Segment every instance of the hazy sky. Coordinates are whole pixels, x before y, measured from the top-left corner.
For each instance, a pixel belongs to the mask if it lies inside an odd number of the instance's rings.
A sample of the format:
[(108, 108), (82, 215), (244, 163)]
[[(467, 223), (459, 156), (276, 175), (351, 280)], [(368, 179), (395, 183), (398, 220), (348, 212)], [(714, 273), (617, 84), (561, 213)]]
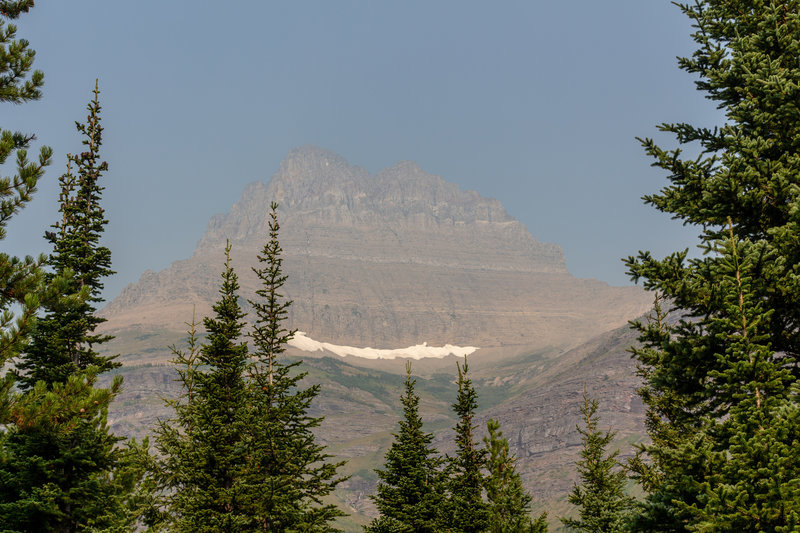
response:
[(57, 177), (64, 171), (65, 153), (81, 149), (73, 121), (84, 119), (95, 78), (100, 78), (105, 132), (103, 155), (109, 164), (104, 202), (110, 221), (105, 236), (118, 274), (106, 282), (108, 299), (147, 269), (161, 270), (173, 261), (190, 256), (211, 215), (228, 210), (248, 182), (269, 179), (291, 147), (310, 143), (332, 150), (373, 173), (400, 160), (414, 160), (428, 172), (498, 200), (540, 240), (562, 245), (572, 274), (627, 285), (620, 257), (648, 248), (658, 255), (693, 245), (696, 232), (642, 204), (640, 197), (665, 185), (664, 173), (650, 168), (635, 136), (657, 136), (656, 124), (675, 120), (715, 125), (719, 112), (694, 89), (693, 78), (677, 69), (675, 56), (692, 53), (689, 21), (667, 0), (469, 2), (465, 1), (262, 1), (210, 2), (195, 0), (38, 0), (33, 11), (18, 21), (19, 32), (37, 52), (36, 66), (45, 72), (44, 99), (17, 107), (2, 104), (2, 127), (35, 132), (56, 154), (33, 204), (12, 222), (4, 248), (18, 255), (48, 251), (41, 234), (57, 217)]

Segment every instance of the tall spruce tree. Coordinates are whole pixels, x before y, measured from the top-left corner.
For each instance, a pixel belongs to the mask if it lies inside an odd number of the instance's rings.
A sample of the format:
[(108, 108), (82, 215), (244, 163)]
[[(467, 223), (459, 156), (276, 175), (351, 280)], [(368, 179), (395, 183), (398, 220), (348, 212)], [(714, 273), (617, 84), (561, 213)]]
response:
[(68, 155), (67, 172), (58, 179), (61, 186), (59, 211), (62, 219), (53, 226), (56, 232), (46, 232), (46, 238), (54, 247), (47, 261), (50, 271), (45, 275), (48, 282), (59, 276), (66, 278), (61, 294), (43, 306), (45, 313), (36, 322), (30, 343), (17, 367), (20, 388), (29, 389), (39, 380), (49, 384), (66, 381), (67, 377), (93, 365), (101, 372), (120, 366), (113, 356), (101, 356), (93, 347), (111, 340), (111, 336), (94, 334), (95, 328), (106, 319), (96, 316), (96, 304), (102, 301), (103, 278), (113, 274), (110, 249), (100, 244), (100, 238), (108, 221), (100, 204), (104, 188), (100, 183), (102, 175), (109, 167), (100, 157), (103, 129), (100, 122), (99, 88), (96, 82), (85, 123), (76, 122), (76, 128), (84, 137), (82, 142), (85, 149), (76, 155)]
[(411, 376), (411, 363), (407, 362), (406, 367), (405, 391), (401, 398), (403, 417), (399, 422), (399, 430), (394, 435), (394, 440), (386, 454), (383, 468), (375, 470), (379, 479), (376, 493), (372, 498), (382, 515), (364, 529), (373, 533), (391, 532), (396, 533), (439, 532), (439, 508), (445, 500), (445, 485), (441, 470), (443, 462), (431, 444), (434, 436), (423, 431), (423, 421), (419, 412), (419, 397), (415, 390), (415, 381)]
[(252, 269), (262, 284), (255, 299), (249, 302), (257, 314), (252, 333), (254, 363), (249, 366), (249, 390), (248, 403), (250, 407), (249, 430), (251, 456), (244, 479), (247, 487), (246, 504), (255, 520), (255, 529), (262, 531), (304, 531), (315, 532), (336, 531), (333, 521), (345, 514), (334, 505), (322, 502), (344, 478), (337, 476), (337, 469), (344, 463), (332, 461), (324, 446), (317, 444), (313, 430), (320, 425), (322, 418), (308, 415), (312, 402), (319, 393), (319, 384), (304, 388), (300, 382), (307, 374), (299, 370), (301, 362), (287, 363), (279, 358), (294, 333), (283, 326), (292, 302), (283, 299), (282, 288), (287, 278), (283, 273), (277, 209), (278, 205), (272, 202), (269, 215), (269, 237), (258, 259), (260, 265)]
[[(45, 275), (49, 287), (44, 305), (45, 315), (37, 320), (31, 332), (31, 340), (18, 366), (24, 393), (16, 395), (10, 411), (9, 424), (0, 437), (0, 521), (8, 531), (47, 531), (124, 530), (136, 522), (130, 508), (138, 470), (130, 461), (139, 450), (118, 448), (119, 438), (111, 434), (107, 422), (108, 405), (121, 387), (121, 377), (116, 376), (108, 389), (96, 388), (97, 375), (109, 366), (92, 364), (110, 358), (76, 358), (76, 354), (94, 354), (90, 344), (104, 339), (90, 334), (97, 322), (92, 303), (98, 301), (102, 277), (110, 273), (110, 252), (97, 244), (105, 222), (99, 204), (101, 187), (96, 182), (107, 163), (98, 161), (102, 129), (99, 124), (98, 90), (96, 86), (86, 125), (77, 125), (89, 149), (78, 158), (68, 159), (79, 163), (79, 175), (62, 177), (61, 213), (63, 217), (58, 234), (49, 236), (55, 250), (48, 263), (52, 270)], [(82, 364), (62, 365), (62, 361), (77, 361)]]
[[(40, 265), (45, 258), (35, 259), (29, 256), (23, 259), (0, 252), (0, 366), (13, 359), (20, 353), (27, 341), (27, 336), (39, 303), (42, 274)], [(16, 38), (16, 26), (8, 22), (27, 12), (34, 4), (34, 0), (0, 1), (0, 102), (18, 104), (40, 98), (44, 79), (43, 73), (38, 70), (32, 70), (35, 53), (26, 40)], [(6, 237), (6, 228), (11, 218), (30, 201), (45, 168), (51, 161), (52, 150), (47, 147), (41, 147), (37, 161), (29, 161), (28, 150), (36, 135), (0, 128), (0, 168), (12, 157), (16, 167), (14, 174), (0, 176), (0, 240)], [(12, 376), (6, 375), (0, 383), (0, 421), (4, 421), (7, 415)], [(19, 306), (16, 314), (12, 311), (12, 306)]]
[(483, 498), (484, 480), (483, 471), (486, 465), (487, 450), (479, 447), (475, 439), (475, 431), (477, 426), (474, 422), (475, 411), (478, 407), (477, 394), (468, 375), (468, 366), (466, 356), (463, 364), (457, 363), (458, 379), (457, 399), (452, 408), (457, 417), (455, 432), (456, 455), (447, 458), (448, 490), (448, 498), (442, 508), (441, 526), (443, 530), (457, 532), (474, 533), (486, 530), (489, 525), (489, 507)]
[(562, 523), (570, 530), (588, 533), (620, 533), (626, 531), (630, 513), (634, 500), (625, 494), (626, 473), (617, 462), (618, 450), (608, 453), (607, 448), (615, 436), (615, 432), (603, 432), (597, 429), (598, 421), (597, 413), (598, 403), (584, 392), (582, 411), (584, 427), (577, 427), (582, 439), (581, 460), (576, 463), (581, 484), (576, 484), (568, 498), (569, 502), (578, 507), (579, 519), (561, 518)]
[(798, 107), (800, 92), (800, 1), (737, 2), (718, 0), (704, 0), (679, 6), (695, 24), (696, 53), (680, 60), (680, 68), (698, 76), (697, 87), (725, 113), (725, 123), (714, 130), (682, 123), (661, 125), (660, 130), (674, 134), (679, 144), (692, 143), (701, 155), (685, 159), (680, 149), (664, 150), (647, 138), (642, 143), (656, 165), (667, 172), (671, 185), (644, 199), (654, 207), (700, 229), (701, 258), (689, 258), (686, 250), (659, 260), (644, 251), (626, 261), (631, 276), (656, 293), (661, 304), (650, 321), (638, 324), (642, 346), (634, 350), (645, 382), (641, 394), (648, 408), (648, 428), (652, 441), (631, 465), (647, 494), (634, 526), (637, 531), (790, 531), (798, 528), (798, 429), (797, 425), (800, 340), (800, 173), (800, 113)]
[(531, 507), (532, 497), (524, 488), (519, 474), (516, 470), (516, 458), (510, 454), (508, 441), (503, 435), (498, 421), (491, 419), (487, 422), (487, 436), (483, 438), (487, 454), (487, 474), (484, 481), (489, 514), (489, 526), (486, 530), (491, 533), (545, 533), (547, 529), (547, 513), (543, 513), (534, 520), (531, 516)]
[(162, 509), (156, 520), (157, 527), (176, 532), (223, 532), (254, 531), (257, 526), (247, 506), (245, 483), (249, 455), (247, 427), (249, 421), (248, 390), (244, 375), (248, 362), (248, 348), (241, 339), (245, 316), (238, 302), (239, 283), (230, 261), (230, 243), (225, 247), (225, 260), (218, 300), (213, 306), (214, 316), (205, 318), (202, 323), (209, 335), (198, 351), (194, 321), (190, 327), (188, 353), (174, 349), (179, 375), (184, 391), (183, 397), (168, 403), (175, 409), (175, 419), (161, 421), (156, 431), (156, 447), (162, 457), (158, 462), (156, 474), (166, 492)]

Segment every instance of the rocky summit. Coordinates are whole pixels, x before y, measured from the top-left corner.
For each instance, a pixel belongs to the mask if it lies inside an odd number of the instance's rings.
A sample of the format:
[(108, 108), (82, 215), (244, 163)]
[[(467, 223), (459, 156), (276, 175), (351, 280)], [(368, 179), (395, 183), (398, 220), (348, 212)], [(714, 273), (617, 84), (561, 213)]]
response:
[(280, 240), (284, 252), (285, 296), (293, 300), (289, 325), (318, 341), (344, 345), (392, 348), (428, 343), (493, 347), (515, 345), (540, 346), (573, 343), (618, 326), (647, 309), (650, 299), (635, 287), (612, 287), (600, 281), (573, 278), (568, 272), (561, 247), (536, 240), (527, 228), (506, 212), (500, 202), (460, 188), (406, 160), (373, 176), (328, 150), (307, 146), (292, 150), (269, 181), (249, 184), (229, 213), (213, 216), (192, 257), (177, 261), (161, 272), (147, 271), (103, 310), (108, 331), (163, 329), (183, 331), (195, 305), (198, 318), (208, 313), (217, 293), (226, 239), (231, 242), (234, 264), (241, 279), (243, 300), (251, 297), (258, 286), (250, 268), (267, 238), (267, 213), (271, 201), (279, 202)]

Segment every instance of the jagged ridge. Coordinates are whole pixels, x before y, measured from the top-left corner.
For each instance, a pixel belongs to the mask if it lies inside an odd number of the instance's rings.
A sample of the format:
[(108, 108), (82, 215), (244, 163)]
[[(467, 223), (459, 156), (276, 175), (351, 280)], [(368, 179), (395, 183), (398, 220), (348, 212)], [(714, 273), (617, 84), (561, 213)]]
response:
[(192, 303), (198, 305), (198, 313), (206, 313), (215, 296), (222, 249), (227, 238), (232, 242), (234, 263), (241, 277), (245, 298), (257, 288), (249, 269), (266, 237), (266, 215), (270, 201), (278, 201), (285, 271), (290, 276), (285, 295), (295, 301), (290, 322), (317, 340), (339, 344), (392, 348), (422, 343), (471, 345), (542, 344), (575, 341), (615, 326), (643, 311), (647, 303), (638, 289), (610, 287), (594, 280), (578, 280), (568, 275), (562, 250), (556, 245), (537, 241), (524, 226), (508, 214), (497, 200), (487, 199), (421, 170), (415, 163), (404, 161), (373, 176), (328, 150), (307, 146), (292, 150), (268, 183), (250, 183), (228, 214), (213, 216), (192, 257), (158, 273), (147, 272), (138, 283), (130, 286), (104, 310), (112, 330), (139, 323), (179, 329), (190, 316)]

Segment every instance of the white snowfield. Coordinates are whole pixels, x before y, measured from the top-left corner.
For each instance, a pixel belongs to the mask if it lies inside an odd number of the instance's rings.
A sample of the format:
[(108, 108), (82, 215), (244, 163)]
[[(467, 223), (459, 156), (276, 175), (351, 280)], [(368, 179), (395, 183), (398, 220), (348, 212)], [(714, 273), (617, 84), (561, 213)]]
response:
[(452, 355), (463, 357), (476, 351), (478, 347), (461, 347), (448, 344), (442, 347), (429, 346), (425, 343), (405, 348), (391, 349), (377, 349), (368, 347), (364, 348), (337, 345), (314, 340), (306, 336), (304, 332), (298, 331), (288, 343), (291, 346), (307, 352), (322, 351), (329, 351), (342, 357), (353, 356), (371, 359), (384, 359), (407, 358), (418, 360), (424, 358), (442, 358)]

